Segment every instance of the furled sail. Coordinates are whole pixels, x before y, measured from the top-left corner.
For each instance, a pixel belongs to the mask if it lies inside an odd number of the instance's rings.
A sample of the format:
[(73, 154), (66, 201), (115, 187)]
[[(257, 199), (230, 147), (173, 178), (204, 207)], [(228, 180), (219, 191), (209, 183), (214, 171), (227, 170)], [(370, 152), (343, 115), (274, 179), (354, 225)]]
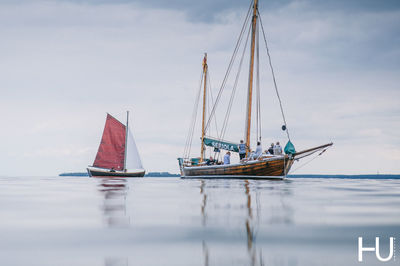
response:
[(120, 122), (109, 114), (108, 113), (101, 141), (95, 160), (93, 166), (97, 167), (110, 169), (113, 168), (116, 170), (123, 170), (124, 166), (125, 141), (126, 131), (126, 127)]
[(126, 157), (126, 168), (129, 169), (143, 169), (142, 163), (140, 158), (136, 144), (131, 130), (128, 128), (127, 148)]

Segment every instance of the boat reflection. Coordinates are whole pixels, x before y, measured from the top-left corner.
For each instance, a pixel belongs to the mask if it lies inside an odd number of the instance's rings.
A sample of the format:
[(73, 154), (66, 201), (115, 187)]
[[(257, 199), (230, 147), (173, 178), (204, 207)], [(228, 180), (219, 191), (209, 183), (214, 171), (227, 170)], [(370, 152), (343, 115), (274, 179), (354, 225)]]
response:
[[(252, 198), (248, 180), (245, 180), (244, 183), (245, 193), (247, 200), (246, 204), (247, 210), (247, 215), (245, 223), (246, 232), (247, 240), (247, 248), (249, 256), (251, 266), (259, 265), (263, 265), (262, 249), (260, 247), (259, 252), (259, 258), (257, 261), (257, 253), (256, 240), (255, 242), (256, 236), (255, 229), (258, 225), (259, 219), (256, 219), (254, 222), (253, 215), (252, 202)], [(257, 218), (259, 218), (259, 212), (260, 208), (256, 208), (257, 210), (256, 214)], [(256, 200), (258, 206), (259, 202), (260, 201)], [(256, 192), (256, 198), (258, 195)]]
[[(233, 232), (240, 230), (245, 235), (242, 252), (240, 252), (244, 257), (240, 256), (239, 253), (231, 255), (237, 256), (238, 262), (245, 258), (246, 265), (257, 266), (266, 264), (265, 254), (262, 252), (267, 250), (266, 243), (270, 243), (265, 235), (261, 235), (261, 240), (257, 239), (258, 233), (265, 231), (266, 226), (289, 224), (293, 223), (293, 209), (289, 203), (292, 193), (290, 187), (290, 183), (285, 182), (267, 183), (263, 181), (247, 180), (241, 181), (240, 183), (236, 181), (216, 182), (212, 180), (200, 180), (200, 190), (201, 200), (200, 204), (201, 220), (201, 224), (205, 233), (202, 239), (203, 265), (214, 265), (212, 262), (213, 257), (219, 255), (212, 252), (220, 253), (219, 249), (214, 247), (214, 243), (208, 236), (208, 231), (222, 222), (229, 222), (226, 227), (229, 233), (229, 228), (233, 226)], [(221, 196), (221, 190), (227, 189), (234, 193), (227, 197)]]
[[(200, 193), (203, 197), (201, 207), (202, 226), (205, 227), (206, 227), (207, 219), (207, 215), (205, 211), (207, 204), (207, 195), (205, 192), (205, 180), (201, 180), (200, 191)], [(204, 260), (204, 265), (207, 266), (209, 265), (209, 254), (208, 247), (205, 240), (203, 238), (202, 245)]]
[(128, 189), (127, 182), (125, 179), (111, 178), (99, 178), (99, 183), (98, 188), (100, 192), (104, 197), (103, 204), (101, 208), (103, 211), (104, 220), (108, 227), (129, 227), (130, 223), (130, 218), (126, 210), (126, 200)]
[(205, 180), (201, 180), (200, 193), (203, 197), (201, 207), (202, 221), (202, 225), (205, 226), (206, 226), (207, 218), (207, 214), (206, 216), (205, 210), (207, 203), (207, 194), (205, 192)]

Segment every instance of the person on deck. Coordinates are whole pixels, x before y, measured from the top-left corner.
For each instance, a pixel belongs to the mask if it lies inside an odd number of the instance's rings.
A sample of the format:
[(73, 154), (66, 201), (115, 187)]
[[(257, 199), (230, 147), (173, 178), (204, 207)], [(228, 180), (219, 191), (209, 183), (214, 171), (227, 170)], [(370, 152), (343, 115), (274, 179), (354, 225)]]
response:
[(212, 165), (216, 162), (215, 161), (212, 157), (211, 155), (210, 158), (206, 160), (206, 165)]
[(257, 145), (255, 153), (255, 158), (253, 159), (258, 159), (262, 154), (262, 149), (261, 142), (257, 142)]
[(256, 160), (258, 158), (256, 154), (256, 151), (252, 151), (251, 148), (249, 151), (249, 155), (248, 156), (249, 160)]
[(239, 147), (239, 154), (240, 160), (244, 159), (246, 155), (246, 146), (243, 142), (243, 140), (240, 140), (240, 143), (238, 149)]
[(281, 155), (282, 153), (282, 147), (281, 147), (279, 142), (276, 142), (276, 146), (275, 144), (273, 151), (274, 149), (274, 154), (277, 155)]
[(271, 145), (268, 150), (268, 153), (272, 155), (274, 154), (274, 143), (271, 143)]
[(249, 149), (247, 158), (244, 158), (248, 160), (253, 160), (255, 156), (255, 152), (250, 149)]
[(228, 151), (224, 156), (224, 165), (229, 165), (230, 163), (230, 152)]

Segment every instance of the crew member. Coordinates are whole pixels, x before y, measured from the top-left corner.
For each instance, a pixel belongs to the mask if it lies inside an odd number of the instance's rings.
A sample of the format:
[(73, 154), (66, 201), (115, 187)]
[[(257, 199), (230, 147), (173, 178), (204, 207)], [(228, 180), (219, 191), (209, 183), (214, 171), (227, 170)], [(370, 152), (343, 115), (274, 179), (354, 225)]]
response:
[(274, 143), (271, 143), (271, 145), (268, 150), (268, 153), (272, 155), (274, 154)]
[(240, 140), (239, 149), (239, 156), (241, 161), (244, 157), (245, 159), (246, 153), (246, 146), (243, 142), (243, 140)]
[(282, 153), (282, 147), (281, 147), (279, 142), (276, 142), (276, 145), (275, 145), (273, 150), (275, 155), (281, 155)]
[(224, 156), (224, 165), (229, 165), (230, 163), (230, 154), (231, 154), (228, 150), (227, 152)]
[(255, 158), (253, 159), (258, 159), (260, 157), (262, 153), (262, 149), (261, 142), (257, 142), (257, 145), (255, 153)]

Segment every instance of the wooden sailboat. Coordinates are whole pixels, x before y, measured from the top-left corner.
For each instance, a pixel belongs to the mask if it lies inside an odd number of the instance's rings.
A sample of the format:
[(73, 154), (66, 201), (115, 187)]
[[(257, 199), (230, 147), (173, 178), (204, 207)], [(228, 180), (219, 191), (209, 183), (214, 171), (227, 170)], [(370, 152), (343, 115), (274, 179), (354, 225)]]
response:
[(127, 112), (127, 121), (125, 125), (109, 114), (107, 116), (103, 134), (93, 166), (89, 166), (87, 169), (89, 176), (94, 177), (143, 177), (145, 173), (141, 161), (133, 136), (132, 132), (129, 128), (128, 124), (129, 118), (129, 112)]
[[(185, 153), (182, 158), (178, 158), (182, 178), (227, 178), (250, 179), (282, 179), (288, 174), (294, 162), (295, 161), (320, 151), (324, 151), (334, 143), (329, 143), (298, 152), (296, 152), (293, 145), (290, 140), (289, 134), (281, 102), (280, 105), (284, 124), (281, 129), (287, 132), (288, 139), (288, 143), (285, 147), (285, 153), (265, 154), (256, 158), (250, 152), (251, 121), (252, 115), (253, 79), (254, 67), (259, 65), (258, 52), (258, 41), (259, 23), (258, 0), (253, 0), (252, 4), (252, 8), (250, 8), (242, 30), (245, 29), (245, 24), (249, 22), (249, 35), (251, 31), (250, 58), (247, 99), (247, 109), (244, 134), (246, 154), (245, 158), (236, 163), (230, 164), (222, 164), (217, 160), (207, 161), (205, 158), (205, 146), (209, 146), (214, 149), (215, 154), (223, 150), (234, 152), (238, 152), (239, 144), (226, 141), (220, 136), (219, 138), (212, 138), (205, 135), (211, 118), (206, 121), (206, 110), (207, 78), (208, 70), (206, 54), (203, 60), (203, 72), (202, 85), (204, 81), (203, 96), (202, 130), (201, 137), (201, 150), (200, 157), (191, 158), (189, 155), (190, 151), (187, 146), (191, 147), (191, 137), (189, 137), (194, 127), (192, 126), (189, 132)], [(264, 38), (276, 92), (280, 103), (280, 99), (265, 36)], [(226, 74), (229, 75), (230, 67), (238, 48), (236, 47)], [(226, 76), (225, 77), (218, 96), (223, 89)], [(210, 116), (212, 117), (217, 100), (216, 100)], [(257, 136), (257, 141), (261, 141), (261, 137)], [(255, 63), (255, 52), (257, 53), (256, 64)], [(258, 75), (255, 82), (259, 81)], [(239, 42), (242, 37), (239, 35)], [(257, 82), (257, 90), (259, 85)], [(256, 112), (260, 112), (258, 108)]]

